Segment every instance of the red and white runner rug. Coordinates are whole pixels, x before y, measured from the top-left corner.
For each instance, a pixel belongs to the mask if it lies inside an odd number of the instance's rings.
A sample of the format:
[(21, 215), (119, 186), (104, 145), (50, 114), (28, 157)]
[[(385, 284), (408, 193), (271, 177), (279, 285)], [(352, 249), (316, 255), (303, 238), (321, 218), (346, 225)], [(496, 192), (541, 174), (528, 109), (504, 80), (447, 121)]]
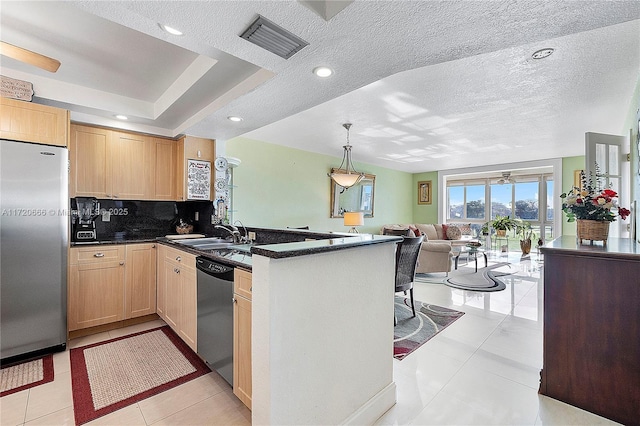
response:
[(76, 423), (79, 425), (100, 417), (208, 373), (211, 369), (167, 326), (70, 350), (74, 408)]
[(54, 377), (53, 356), (50, 354), (38, 359), (25, 362), (15, 365), (4, 367), (0, 370), (0, 397), (21, 391), (36, 386), (53, 381)]

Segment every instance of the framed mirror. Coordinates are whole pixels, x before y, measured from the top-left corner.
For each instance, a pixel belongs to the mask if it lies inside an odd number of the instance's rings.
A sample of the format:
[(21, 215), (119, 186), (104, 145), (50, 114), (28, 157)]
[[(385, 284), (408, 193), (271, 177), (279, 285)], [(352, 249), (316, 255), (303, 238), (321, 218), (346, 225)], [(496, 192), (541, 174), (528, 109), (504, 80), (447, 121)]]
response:
[[(349, 188), (345, 188), (339, 185), (332, 180), (330, 181), (331, 185), (330, 214), (330, 218), (343, 218), (346, 211), (363, 211), (365, 219), (373, 217), (374, 211), (375, 179), (375, 175), (369, 174), (365, 174), (364, 178), (357, 184)], [(341, 170), (333, 168), (330, 173), (338, 172)]]

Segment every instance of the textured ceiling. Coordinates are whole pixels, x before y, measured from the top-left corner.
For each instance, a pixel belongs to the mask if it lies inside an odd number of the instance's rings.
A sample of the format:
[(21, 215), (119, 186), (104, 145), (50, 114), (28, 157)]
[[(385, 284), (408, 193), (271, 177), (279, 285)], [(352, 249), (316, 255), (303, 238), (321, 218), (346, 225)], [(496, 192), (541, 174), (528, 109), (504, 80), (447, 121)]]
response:
[[(72, 109), (72, 119), (174, 136), (179, 132), (225, 140), (239, 135), (339, 157), (345, 138), (342, 122), (353, 121), (351, 136), (356, 161), (416, 172), (582, 154), (585, 132), (620, 133), (640, 68), (640, 2), (634, 1), (368, 1), (340, 2), (340, 8), (311, 8), (297, 1), (215, 1), (209, 2), (155, 1), (3, 2), (1, 10), (1, 40), (57, 58), (63, 63), (57, 74), (43, 73), (2, 57), (2, 75), (33, 81), (38, 101)], [(311, 43), (287, 61), (237, 37), (260, 14)], [(321, 81), (310, 72), (317, 65), (329, 65), (336, 75)], [(529, 55), (541, 47), (554, 47), (556, 52), (545, 60), (533, 61)], [(181, 29), (186, 35), (176, 38), (161, 31), (158, 22)], [(113, 114), (123, 112), (132, 117), (125, 125), (113, 120)], [(236, 124), (225, 118), (232, 114), (245, 118)]]

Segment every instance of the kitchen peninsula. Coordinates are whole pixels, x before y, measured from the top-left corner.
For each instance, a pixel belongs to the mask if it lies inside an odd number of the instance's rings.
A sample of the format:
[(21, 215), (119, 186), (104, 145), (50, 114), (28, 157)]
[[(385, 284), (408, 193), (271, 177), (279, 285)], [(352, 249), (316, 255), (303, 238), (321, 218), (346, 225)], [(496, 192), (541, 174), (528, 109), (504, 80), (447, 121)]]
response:
[[(252, 322), (251, 350), (253, 391), (252, 400), (252, 418), (254, 424), (371, 424), (395, 403), (396, 393), (393, 378), (393, 290), (395, 259), (395, 244), (401, 238), (364, 234), (356, 236), (316, 233), (312, 231), (249, 229), (259, 236), (269, 233), (270, 239), (281, 237), (298, 238), (298, 242), (258, 245), (251, 247), (250, 259), (237, 257), (217, 260), (252, 268)], [(177, 245), (167, 241), (163, 244)]]
[(591, 245), (577, 244), (575, 237), (563, 236), (545, 245), (541, 250), (544, 255), (544, 319), (543, 368), (541, 374), (540, 393), (629, 426), (639, 425), (640, 389), (640, 310), (637, 305), (640, 298), (640, 244), (628, 239), (609, 238), (606, 247), (600, 244)]

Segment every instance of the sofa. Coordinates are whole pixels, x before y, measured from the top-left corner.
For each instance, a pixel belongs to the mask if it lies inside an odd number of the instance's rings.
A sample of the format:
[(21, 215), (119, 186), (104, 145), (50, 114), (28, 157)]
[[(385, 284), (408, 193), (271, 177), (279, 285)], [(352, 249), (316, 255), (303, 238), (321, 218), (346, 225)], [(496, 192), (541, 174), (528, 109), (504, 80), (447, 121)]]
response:
[(383, 226), (380, 233), (388, 235), (396, 235), (415, 236), (424, 235), (425, 238), (420, 251), (416, 273), (450, 272), (453, 258), (457, 247), (464, 246), (474, 238), (470, 235), (471, 231), (470, 226), (466, 225), (418, 224), (388, 224)]

